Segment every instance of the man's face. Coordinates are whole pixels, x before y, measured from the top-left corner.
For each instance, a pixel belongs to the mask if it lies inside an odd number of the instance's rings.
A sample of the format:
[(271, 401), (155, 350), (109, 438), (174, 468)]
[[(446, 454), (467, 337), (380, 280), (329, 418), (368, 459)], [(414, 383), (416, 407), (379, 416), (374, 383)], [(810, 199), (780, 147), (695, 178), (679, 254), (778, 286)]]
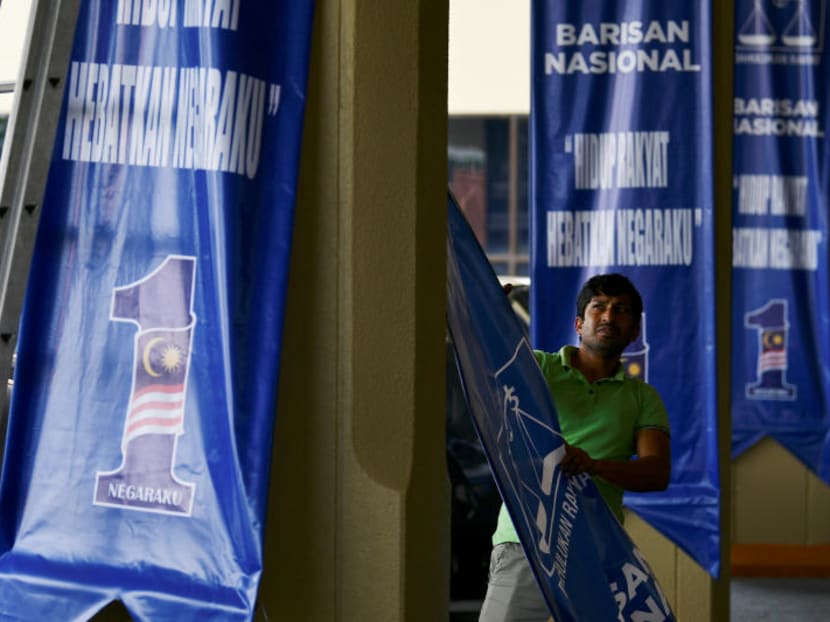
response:
[(618, 357), (623, 351), (639, 334), (639, 324), (633, 314), (630, 296), (626, 294), (619, 296), (608, 296), (601, 294), (591, 298), (584, 311), (584, 318), (576, 317), (576, 329), (581, 338), (582, 346), (595, 353), (606, 358), (611, 357)]

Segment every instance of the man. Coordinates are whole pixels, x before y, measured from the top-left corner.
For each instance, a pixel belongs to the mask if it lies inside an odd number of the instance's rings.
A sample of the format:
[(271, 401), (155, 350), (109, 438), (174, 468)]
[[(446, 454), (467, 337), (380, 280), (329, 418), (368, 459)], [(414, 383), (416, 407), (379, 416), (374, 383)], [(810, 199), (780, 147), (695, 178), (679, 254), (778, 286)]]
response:
[[(654, 389), (641, 381), (625, 375), (620, 359), (623, 350), (638, 337), (643, 304), (640, 294), (627, 278), (616, 273), (591, 277), (578, 295), (575, 327), (580, 339), (579, 347), (565, 346), (556, 353), (536, 352), (536, 357), (552, 395), (567, 451), (559, 466), (566, 477), (584, 473), (591, 475), (603, 498), (622, 523), (622, 491), (662, 491), (668, 486), (670, 475), (670, 449), (668, 419), (662, 400)], [(479, 622), (543, 622), (549, 619), (548, 610), (519, 543), (518, 536), (503, 504), (493, 541), (488, 588)]]

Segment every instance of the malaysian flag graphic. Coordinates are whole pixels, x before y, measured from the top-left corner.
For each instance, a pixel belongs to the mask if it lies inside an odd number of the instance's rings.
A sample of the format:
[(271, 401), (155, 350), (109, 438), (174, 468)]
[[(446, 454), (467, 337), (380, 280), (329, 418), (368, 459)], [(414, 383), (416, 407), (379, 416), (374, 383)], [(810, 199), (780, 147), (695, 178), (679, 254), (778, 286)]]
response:
[(764, 330), (761, 336), (761, 350), (758, 362), (758, 372), (762, 373), (769, 370), (786, 370), (787, 366), (787, 360), (785, 330), (781, 329), (775, 330)]
[(136, 339), (135, 384), (125, 424), (123, 446), (138, 435), (155, 433), (166, 434), (181, 434), (183, 429), (186, 376), (189, 365), (189, 347), (191, 327), (176, 331), (164, 330), (153, 330), (140, 333)]

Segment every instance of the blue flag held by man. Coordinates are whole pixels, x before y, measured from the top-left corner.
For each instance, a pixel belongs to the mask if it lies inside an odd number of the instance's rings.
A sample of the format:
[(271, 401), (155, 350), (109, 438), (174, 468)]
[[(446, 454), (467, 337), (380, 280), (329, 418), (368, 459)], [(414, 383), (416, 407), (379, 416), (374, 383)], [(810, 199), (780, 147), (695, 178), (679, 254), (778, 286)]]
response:
[[(534, 353), (473, 233), (454, 201), (450, 196), (447, 250), (447, 322), (468, 404), (506, 509), (498, 527), (491, 570), (498, 573), (500, 564), (508, 571), (504, 578), (520, 584), (507, 595), (491, 584), (482, 612), (485, 621), (491, 610), (498, 619), (519, 600), (529, 601), (535, 592), (538, 603), (519, 603), (543, 619), (547, 609), (557, 622), (628, 620), (675, 620), (671, 608), (646, 562), (620, 524), (606, 501), (616, 493), (600, 490), (591, 475), (616, 480), (618, 464), (611, 460), (595, 460), (584, 451), (566, 442), (563, 433), (577, 434), (561, 428), (549, 385), (539, 366), (556, 365), (557, 354)], [(608, 296), (617, 307), (603, 313), (631, 316), (629, 333), (606, 325), (591, 328), (593, 309), (581, 323), (586, 335), (601, 342), (626, 340), (634, 334), (634, 316), (631, 309), (622, 308), (616, 296)], [(657, 486), (669, 477), (653, 464), (663, 464), (669, 457), (646, 445), (643, 463), (656, 473)], [(659, 408), (655, 406), (640, 428), (666, 437)], [(520, 543), (497, 542), (499, 531), (507, 530), (509, 522)], [(597, 390), (617, 390), (624, 385), (621, 368), (618, 376), (605, 387), (592, 383)], [(652, 407), (659, 402), (640, 381), (628, 378), (647, 393)], [(511, 569), (529, 563), (528, 572), (510, 576)], [(564, 348), (570, 361), (574, 351)]]

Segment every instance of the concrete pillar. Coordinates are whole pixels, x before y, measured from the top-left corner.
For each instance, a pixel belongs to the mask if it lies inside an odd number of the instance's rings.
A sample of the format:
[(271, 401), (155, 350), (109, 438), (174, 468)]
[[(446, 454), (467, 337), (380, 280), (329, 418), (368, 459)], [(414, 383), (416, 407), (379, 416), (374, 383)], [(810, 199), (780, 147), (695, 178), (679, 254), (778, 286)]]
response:
[(362, 621), (439, 620), (448, 618), (449, 571), (449, 489), (445, 468), (444, 323), (446, 190), (447, 0), (388, 2), (361, 0), (320, 0), (317, 5), (281, 373), (264, 570), (257, 620)]

